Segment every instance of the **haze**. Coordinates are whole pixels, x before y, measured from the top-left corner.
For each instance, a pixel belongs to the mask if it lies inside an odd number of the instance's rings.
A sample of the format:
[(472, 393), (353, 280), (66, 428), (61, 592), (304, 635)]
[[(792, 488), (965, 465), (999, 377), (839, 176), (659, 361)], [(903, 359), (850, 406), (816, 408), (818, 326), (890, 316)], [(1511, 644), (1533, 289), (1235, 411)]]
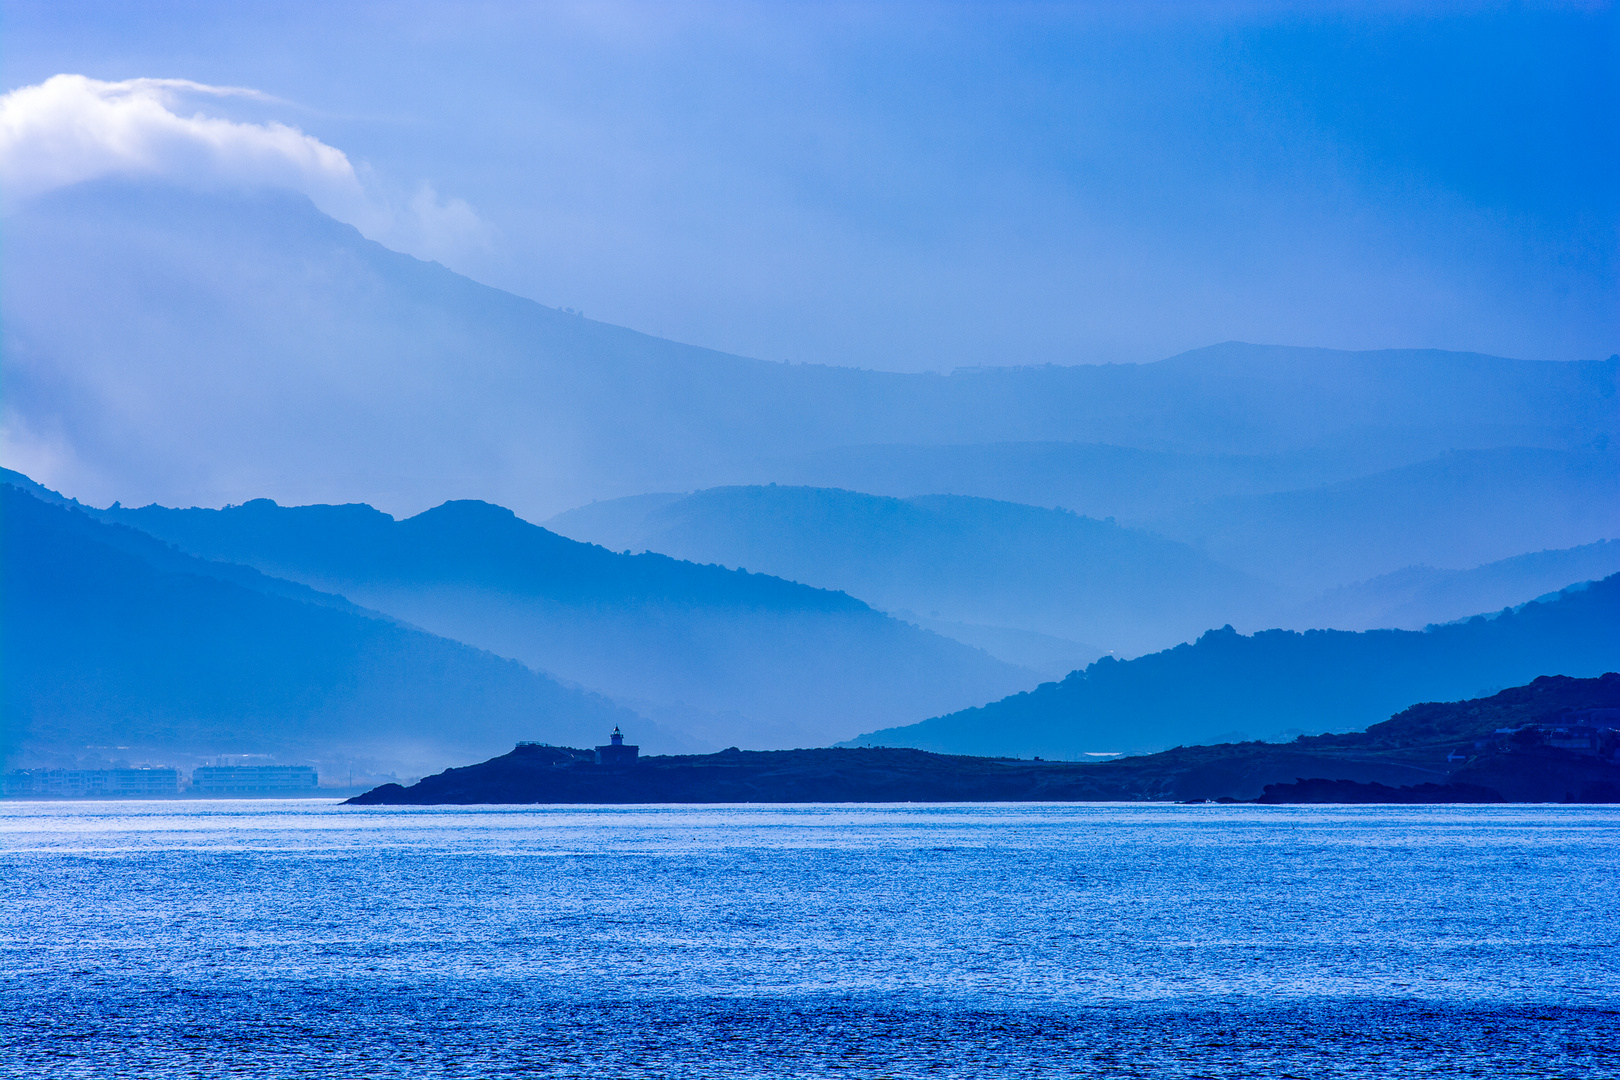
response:
[[(1598, 359), (1616, 351), (1617, 105), (1614, 12), (1609, 4), (821, 4), (329, 4), (291, 16), (283, 4), (12, 3), (5, 4), (4, 86), (12, 91), (67, 72), (107, 81), (173, 77), (266, 94), (171, 101), (174, 112), (287, 124), (348, 156), (373, 202), (331, 195), (323, 206), (379, 240), (522, 296), (646, 332), (752, 357), (915, 372), (967, 365), (1147, 361), (1228, 339), (1343, 348), (1436, 347), (1535, 359)], [(271, 158), (229, 169), (231, 183), (311, 185)], [(184, 142), (167, 142), (144, 167), (195, 178)]]
[(1620, 24), (1614, 2), (1315, 0), (0, 0), (0, 958), (0, 1057), (20, 1076), (1121, 1076), (1616, 1075), (1620, 915), (1620, 399)]
[(649, 753), (880, 742), (930, 750), (1075, 759), (1239, 739), (1360, 731), (1416, 703), (1482, 697), (1547, 675), (1588, 680), (1620, 666), (1620, 393), (1615, 18), (1609, 6), (943, 4), (147, 5), (5, 3), (0, 104), (0, 484), (5, 510), (6, 762), (100, 769), (109, 744), (160, 766), (254, 753), (344, 776), (410, 778), (537, 741), (586, 747), (620, 725)]

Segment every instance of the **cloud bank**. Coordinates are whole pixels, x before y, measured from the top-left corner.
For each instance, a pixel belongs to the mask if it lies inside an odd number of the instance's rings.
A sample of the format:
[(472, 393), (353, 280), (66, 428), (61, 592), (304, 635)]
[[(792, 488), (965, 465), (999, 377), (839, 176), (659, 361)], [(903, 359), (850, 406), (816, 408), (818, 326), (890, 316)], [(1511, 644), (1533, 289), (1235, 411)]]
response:
[(275, 100), (248, 88), (211, 86), (186, 80), (146, 78), (109, 82), (63, 73), (0, 96), (0, 199), (7, 208), (38, 195), (77, 183), (112, 176), (156, 179), (209, 190), (270, 187), (303, 192), (326, 214), (357, 227), (367, 237), (423, 258), (448, 259), (487, 242), (488, 228), (464, 200), (443, 198), (426, 182), (404, 197), (390, 197), (374, 179), (369, 182), (342, 151), (287, 124), (242, 122), (185, 108), (230, 97)]

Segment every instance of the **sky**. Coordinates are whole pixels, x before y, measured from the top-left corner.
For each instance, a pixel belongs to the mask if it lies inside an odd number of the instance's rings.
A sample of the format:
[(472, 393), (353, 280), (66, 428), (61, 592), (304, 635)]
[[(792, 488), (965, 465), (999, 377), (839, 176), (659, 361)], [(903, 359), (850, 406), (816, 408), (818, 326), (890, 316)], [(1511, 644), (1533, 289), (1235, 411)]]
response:
[(1612, 4), (964, 3), (119, 3), (0, 0), (0, 194), (8, 203), (53, 186), (124, 168), (211, 183), (294, 187), (377, 240), (521, 295), (663, 336), (761, 358), (913, 371), (983, 365), (1146, 361), (1227, 339), (1348, 348), (1441, 347), (1536, 359), (1594, 359), (1620, 351), (1620, 24)]

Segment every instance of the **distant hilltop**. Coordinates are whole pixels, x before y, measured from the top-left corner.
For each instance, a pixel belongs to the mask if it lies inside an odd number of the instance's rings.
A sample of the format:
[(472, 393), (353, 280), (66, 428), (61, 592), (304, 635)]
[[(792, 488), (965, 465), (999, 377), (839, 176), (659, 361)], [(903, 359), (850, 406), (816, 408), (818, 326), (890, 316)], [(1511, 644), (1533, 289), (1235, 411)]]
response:
[(1228, 626), (1171, 649), (1123, 661), (1108, 656), (1063, 678), (991, 703), (913, 724), (861, 735), (843, 745), (907, 746), (942, 753), (1076, 758), (1096, 752), (1147, 753), (1178, 745), (1283, 737), (1300, 732), (1355, 731), (1414, 701), (1451, 700), (1551, 673), (1587, 678), (1620, 668), (1620, 578), (1618, 574), (1503, 611), (1421, 631), (1267, 630), (1244, 636)]

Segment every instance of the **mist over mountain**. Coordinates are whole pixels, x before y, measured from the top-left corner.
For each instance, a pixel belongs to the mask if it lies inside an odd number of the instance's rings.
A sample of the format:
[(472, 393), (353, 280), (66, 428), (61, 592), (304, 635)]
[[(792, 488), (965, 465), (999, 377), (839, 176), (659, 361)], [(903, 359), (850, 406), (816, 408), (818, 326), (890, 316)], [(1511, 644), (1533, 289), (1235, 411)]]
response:
[(946, 624), (1025, 630), (1132, 656), (1189, 639), (1214, 622), (1254, 619), (1279, 604), (1283, 591), (1257, 578), (1231, 570), (1172, 540), (1063, 511), (970, 497), (934, 495), (901, 500), (841, 490), (771, 485), (704, 490), (688, 496), (646, 496), (591, 504), (551, 519), (546, 525), (566, 535), (616, 548), (656, 551), (687, 559), (747, 567), (821, 587), (842, 589), (892, 612), (927, 619), (947, 634)]
[(620, 724), (647, 743), (685, 749), (693, 744), (598, 696), (568, 688), (517, 663), (407, 626), (334, 597), (242, 567), (193, 558), (133, 528), (97, 521), (78, 509), (45, 503), (11, 483), (0, 484), (0, 566), (4, 575), (3, 653), (5, 661), (0, 748), (7, 766), (98, 764), (122, 758), (188, 765), (212, 755), (268, 755), (285, 762), (314, 763), (326, 775), (418, 774), (482, 753), (502, 752), (518, 739), (589, 744)]
[(1592, 677), (1620, 667), (1620, 574), (1497, 614), (1421, 631), (1268, 630), (1247, 637), (1228, 627), (1206, 633), (1194, 643), (1124, 662), (1107, 657), (1063, 679), (985, 706), (861, 736), (848, 745), (904, 746), (947, 753), (1075, 758), (1091, 754), (1152, 752), (1173, 746), (1357, 730), (1414, 703), (1477, 696), (1545, 674)]
[(1087, 516), (1135, 522), (1159, 518), (1189, 506), (1225, 496), (1261, 494), (1319, 486), (1412, 463), (1450, 446), (1440, 437), (1430, 445), (1370, 440), (1340, 446), (1267, 453), (1203, 453), (1084, 442), (1013, 442), (962, 444), (873, 444), (837, 447), (771, 463), (761, 470), (763, 480), (807, 486), (834, 487), (903, 498), (929, 494), (953, 494), (1065, 509)]
[(1534, 551), (1581, 546), (1620, 535), (1620, 454), (1610, 451), (1566, 451), (1517, 447), (1455, 452), (1393, 470), (1310, 489), (1229, 498), (1193, 506), (1150, 522), (1150, 527), (1191, 544), (1216, 559), (1243, 570), (1303, 588), (1322, 589), (1361, 580), (1415, 564), (1464, 569)]
[(1427, 566), (1413, 566), (1362, 582), (1329, 590), (1287, 614), (1286, 625), (1299, 628), (1328, 626), (1353, 630), (1381, 628), (1420, 629), (1429, 624), (1458, 620), (1474, 612), (1495, 610), (1521, 602), (1523, 598), (1558, 591), (1565, 582), (1595, 580), (1620, 572), (1620, 541), (1608, 540), (1572, 548), (1528, 553), (1466, 570), (1445, 570)]
[(84, 500), (218, 504), (266, 495), (288, 502), (364, 500), (402, 514), (454, 498), (485, 498), (539, 519), (595, 499), (768, 480), (772, 465), (847, 446), (1075, 442), (1203, 454), (1368, 453), (1375, 446), (1378, 467), (1417, 461), (1443, 450), (1519, 446), (1576, 451), (1617, 435), (1616, 361), (1549, 363), (1415, 349), (1364, 353), (1228, 344), (1145, 365), (982, 368), (931, 376), (764, 362), (674, 343), (546, 308), (370, 243), (295, 196), (194, 195), (176, 189), (101, 181), (42, 195), (7, 216), (3, 303), (8, 463)]
[[(1260, 455), (1207, 455), (1088, 444), (1023, 444), (847, 447), (820, 453), (782, 465), (779, 478), (832, 484), (900, 497), (943, 492), (1066, 508), (1188, 542), (1213, 559), (1307, 592), (1343, 586), (1420, 563), (1457, 571), (1529, 552), (1581, 546), (1620, 535), (1620, 458), (1612, 450), (1505, 447), (1444, 453), (1409, 461), (1406, 447), (1373, 443), (1354, 447)], [(1517, 599), (1591, 575), (1578, 574), (1510, 596)], [(1466, 607), (1445, 617), (1465, 615), (1479, 607)]]
[[(2, 296), (5, 460), (86, 501), (220, 505), (268, 495), (303, 508), (254, 502), (227, 510), (110, 512), (203, 558), (242, 563), (592, 688), (715, 745), (788, 746), (828, 741), (989, 701), (1030, 685), (1031, 673), (961, 644), (968, 641), (1048, 673), (1100, 651), (1150, 649), (1213, 624), (1275, 625), (1306, 596), (1422, 564), (1459, 570), (1540, 550), (1572, 548), (1619, 535), (1617, 359), (1551, 363), (1417, 349), (1359, 353), (1227, 343), (1151, 364), (978, 368), (938, 376), (767, 362), (671, 342), (539, 305), (374, 244), (291, 194), (198, 194), (169, 187), (100, 180), (40, 196), (6, 214)], [(492, 503), (537, 519), (599, 499), (761, 484), (818, 470), (864, 476), (905, 502), (844, 493), (837, 512), (692, 496), (691, 516), (657, 497), (622, 506), (652, 520), (652, 536), (624, 546), (671, 549), (848, 591), (957, 638), (949, 641), (839, 596), (739, 572), (591, 549), (543, 532)]]
[(686, 562), (658, 554), (629, 555), (569, 540), (484, 502), (454, 501), (400, 522), (367, 505), (281, 507), (266, 499), (224, 509), (111, 508), (99, 516), (141, 529), (200, 557), (238, 563), (330, 593), (608, 695), (718, 748), (733, 743), (769, 748), (823, 744), (894, 717), (920, 717), (1005, 695), (1035, 682), (1034, 675), (960, 643), (888, 617), (849, 596), (760, 574)]

